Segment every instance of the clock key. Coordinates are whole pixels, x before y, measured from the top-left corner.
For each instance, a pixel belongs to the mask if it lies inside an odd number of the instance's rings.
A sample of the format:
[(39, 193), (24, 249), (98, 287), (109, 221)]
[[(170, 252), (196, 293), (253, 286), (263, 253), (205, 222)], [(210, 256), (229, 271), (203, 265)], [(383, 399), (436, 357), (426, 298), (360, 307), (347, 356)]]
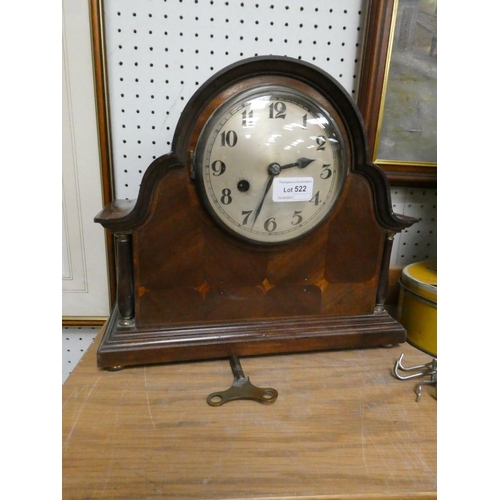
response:
[(245, 399), (252, 400), (265, 404), (271, 404), (278, 398), (278, 392), (272, 388), (260, 388), (253, 385), (250, 381), (249, 377), (245, 376), (241, 365), (238, 356), (232, 355), (230, 358), (230, 364), (234, 378), (234, 380), (230, 388), (225, 391), (211, 393), (207, 398), (207, 403), (211, 406), (220, 406), (230, 401)]

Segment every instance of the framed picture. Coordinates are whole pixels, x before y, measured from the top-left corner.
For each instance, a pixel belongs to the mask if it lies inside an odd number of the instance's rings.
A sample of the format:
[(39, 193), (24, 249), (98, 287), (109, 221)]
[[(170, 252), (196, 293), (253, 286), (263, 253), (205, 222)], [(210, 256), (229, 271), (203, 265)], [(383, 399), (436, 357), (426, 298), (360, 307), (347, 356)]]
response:
[(369, 149), (372, 161), (385, 171), (392, 185), (417, 185), (436, 186), (437, 175), (437, 0), (370, 0), (368, 8), (367, 26), (359, 92), (358, 104), (367, 128)]

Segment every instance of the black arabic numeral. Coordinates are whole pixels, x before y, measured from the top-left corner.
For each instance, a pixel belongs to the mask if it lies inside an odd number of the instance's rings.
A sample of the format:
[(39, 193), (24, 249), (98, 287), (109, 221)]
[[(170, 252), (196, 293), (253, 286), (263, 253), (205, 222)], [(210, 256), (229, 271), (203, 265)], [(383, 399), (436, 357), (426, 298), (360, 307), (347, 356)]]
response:
[(316, 138), (316, 142), (318, 145), (318, 146), (317, 150), (320, 151), (325, 150), (326, 146), (326, 138), (323, 136), (319, 136), (317, 137)]
[(265, 221), (264, 225), (264, 229), (268, 232), (272, 232), (276, 230), (277, 226), (277, 225), (276, 221), (274, 217), (271, 217)]
[(236, 132), (232, 130), (226, 132), (223, 131), (220, 135), (221, 139), (221, 145), (222, 147), (226, 146), (233, 147), (236, 145), (238, 138)]
[(250, 210), (248, 211), (242, 211), (242, 215), (243, 219), (242, 225), (247, 225), (249, 218), (253, 211), (254, 210)]
[(290, 223), (293, 225), (297, 225), (301, 223), (303, 219), (303, 218), (300, 214), (303, 212), (301, 211), (295, 211), (292, 217), (292, 219), (296, 219), (297, 220)]
[(269, 118), (274, 119), (280, 118), (284, 119), (286, 116), (286, 112), (287, 108), (285, 103), (280, 101), (279, 101), (272, 103), (268, 106), (269, 110)]
[(327, 179), (331, 177), (332, 175), (332, 170), (328, 167), (332, 166), (330, 164), (326, 164), (322, 166), (322, 170), (323, 169), (320, 175), (320, 178), (323, 179)]
[(253, 110), (248, 111), (248, 113), (246, 110), (242, 112), (242, 126), (245, 127), (253, 127), (254, 125), (253, 114)]
[(231, 191), (230, 189), (226, 188), (222, 190), (222, 196), (220, 200), (223, 205), (228, 205), (232, 202)]
[(313, 202), (314, 200), (314, 204), (315, 206), (319, 205), (319, 204), (321, 200), (319, 198), (320, 194), (319, 190), (311, 199), (310, 202)]
[(211, 165), (211, 169), (214, 176), (218, 176), (222, 175), (225, 171), (226, 167), (225, 163), (219, 160), (215, 160)]

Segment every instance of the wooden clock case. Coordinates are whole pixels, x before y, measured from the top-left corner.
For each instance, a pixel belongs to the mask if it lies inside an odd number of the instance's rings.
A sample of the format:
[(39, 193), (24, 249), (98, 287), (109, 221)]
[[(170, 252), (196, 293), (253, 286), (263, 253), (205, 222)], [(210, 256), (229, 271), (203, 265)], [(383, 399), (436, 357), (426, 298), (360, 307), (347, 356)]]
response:
[[(117, 300), (98, 350), (97, 364), (104, 368), (175, 361), (277, 353), (376, 346), (404, 342), (406, 331), (384, 309), (393, 236), (416, 221), (392, 212), (389, 186), (384, 172), (367, 160), (365, 128), (353, 100), (333, 78), (313, 65), (285, 57), (252, 57), (232, 65), (216, 74), (197, 90), (183, 111), (174, 134), (172, 152), (155, 160), (146, 171), (136, 201), (115, 200), (94, 219), (115, 235), (117, 268)], [(202, 206), (193, 179), (192, 157), (202, 126), (217, 107), (228, 98), (245, 89), (274, 83), (286, 85), (302, 90), (318, 100), (338, 122), (347, 149), (348, 172), (339, 203), (320, 227), (298, 240), (271, 246), (248, 243), (229, 234), (216, 224)]]

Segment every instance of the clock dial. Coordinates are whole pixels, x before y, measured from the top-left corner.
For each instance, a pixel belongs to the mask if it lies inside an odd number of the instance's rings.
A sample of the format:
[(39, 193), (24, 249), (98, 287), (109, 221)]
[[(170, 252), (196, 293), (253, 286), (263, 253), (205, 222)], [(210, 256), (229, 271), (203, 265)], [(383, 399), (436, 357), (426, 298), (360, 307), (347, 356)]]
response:
[(304, 93), (281, 86), (271, 86), (254, 92), (248, 91), (236, 96), (216, 110), (203, 128), (195, 153), (195, 178), (203, 203), (218, 224), (231, 233), (243, 239), (262, 244), (284, 243), (303, 236), (317, 227), (330, 213), (338, 200), (347, 172), (343, 141), (335, 123), (328, 113)]

